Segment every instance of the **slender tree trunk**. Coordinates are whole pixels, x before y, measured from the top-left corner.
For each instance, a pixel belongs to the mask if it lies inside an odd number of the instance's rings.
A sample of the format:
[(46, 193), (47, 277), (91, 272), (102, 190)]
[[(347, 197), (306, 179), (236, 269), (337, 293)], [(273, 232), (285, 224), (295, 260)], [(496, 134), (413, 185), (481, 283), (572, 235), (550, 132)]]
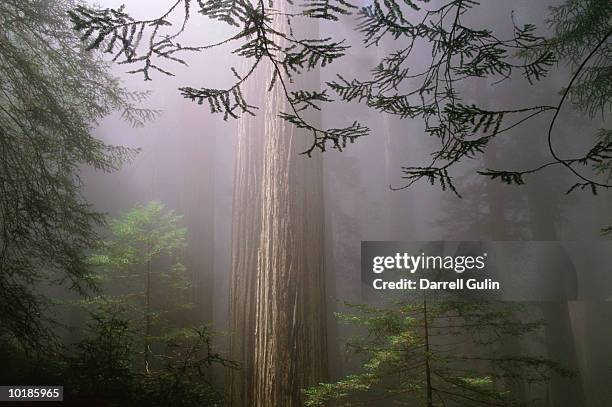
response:
[(150, 300), (151, 278), (151, 260), (148, 260), (146, 267), (146, 277), (145, 300), (145, 327), (144, 350), (144, 362), (145, 372), (149, 374), (150, 350), (150, 345), (149, 340), (151, 327), (150, 310)]
[(424, 298), (423, 305), (423, 309), (425, 336), (425, 357), (426, 379), (426, 389), (427, 407), (433, 407), (433, 389), (431, 376), (430, 357), (429, 330), (427, 311), (427, 302)]
[[(230, 327), (232, 331), (229, 356), (240, 362), (243, 370), (229, 374), (227, 402), (230, 406), (293, 407), (302, 406), (301, 390), (324, 379), (327, 364), (326, 339), (322, 165), (321, 156), (316, 154), (311, 158), (300, 155), (311, 139), (277, 117), (278, 112), (290, 110), (279, 82), (271, 92), (265, 93), (265, 86), (272, 76), (274, 66), (259, 67), (265, 76), (253, 79), (247, 97), (266, 97), (258, 118), (249, 118), (241, 125), (237, 152), (233, 239), (233, 262), (230, 295)], [(285, 18), (277, 18), (274, 23), (277, 29), (284, 30)]]

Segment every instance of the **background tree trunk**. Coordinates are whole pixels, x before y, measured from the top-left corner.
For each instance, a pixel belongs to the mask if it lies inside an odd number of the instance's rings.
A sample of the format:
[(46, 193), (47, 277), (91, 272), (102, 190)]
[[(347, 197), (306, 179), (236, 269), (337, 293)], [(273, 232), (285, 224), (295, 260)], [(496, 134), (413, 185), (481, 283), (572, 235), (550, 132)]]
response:
[[(215, 171), (216, 141), (214, 132), (204, 133), (196, 128), (179, 138), (179, 142), (181, 146), (177, 160), (182, 160), (183, 164), (177, 168), (180, 179), (180, 190), (177, 206), (178, 211), (184, 215), (184, 223), (188, 228), (188, 245), (185, 255), (185, 266), (192, 276), (194, 312), (193, 319), (199, 323), (211, 323), (213, 319), (213, 303), (215, 238)], [(186, 113), (183, 118), (185, 124), (196, 127), (201, 124), (194, 120)]]
[[(571, 304), (566, 301), (553, 301), (541, 303), (545, 326), (546, 347), (549, 357), (577, 374), (577, 377), (569, 379), (557, 376), (552, 377), (547, 405), (557, 407), (586, 405), (585, 397), (571, 318)], [(539, 198), (543, 196), (550, 196), (554, 194), (544, 185), (538, 185), (538, 180), (533, 180), (528, 186), (528, 203), (531, 216), (533, 236), (534, 240), (557, 240), (556, 228), (554, 222), (555, 205), (545, 204), (546, 200)], [(551, 281), (555, 281), (559, 285), (558, 289), (570, 294), (573, 289), (577, 291), (575, 271), (568, 275), (568, 269), (572, 267), (571, 262), (560, 250), (555, 257), (561, 264), (565, 259), (568, 268), (554, 267), (559, 275), (550, 277)], [(549, 194), (542, 193), (547, 190)]]

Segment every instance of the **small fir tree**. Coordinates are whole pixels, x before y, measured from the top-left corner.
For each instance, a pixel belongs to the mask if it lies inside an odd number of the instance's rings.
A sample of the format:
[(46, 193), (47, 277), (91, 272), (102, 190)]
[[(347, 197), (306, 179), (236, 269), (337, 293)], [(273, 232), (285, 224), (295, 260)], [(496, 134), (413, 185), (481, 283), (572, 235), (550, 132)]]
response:
[(101, 254), (92, 257), (93, 263), (103, 267), (102, 278), (112, 293), (120, 293), (111, 298), (98, 298), (106, 304), (121, 303), (128, 307), (132, 318), (143, 328), (144, 370), (149, 372), (151, 360), (151, 342), (156, 339), (170, 340), (185, 334), (178, 323), (183, 312), (191, 307), (189, 296), (190, 283), (186, 275), (182, 257), (186, 244), (186, 228), (181, 226), (181, 216), (171, 210), (167, 210), (162, 202), (152, 201), (145, 205), (138, 205), (120, 217), (110, 222), (111, 238), (102, 243)]
[(453, 406), (515, 406), (529, 404), (529, 400), (517, 400), (510, 389), (517, 381), (534, 385), (545, 384), (553, 374), (572, 376), (570, 372), (554, 362), (535, 355), (504, 355), (500, 342), (502, 338), (523, 337), (539, 329), (542, 325), (537, 322), (520, 322), (513, 305), (489, 302), (471, 302), (440, 298), (432, 300), (424, 299), (420, 302), (398, 302), (393, 308), (379, 308), (366, 305), (348, 305), (352, 312), (338, 314), (343, 322), (365, 328), (368, 335), (351, 339), (346, 345), (350, 352), (363, 357), (362, 372), (347, 376), (335, 383), (323, 383), (305, 390), (307, 406), (351, 406), (368, 405), (380, 401), (388, 405), (436, 407)]

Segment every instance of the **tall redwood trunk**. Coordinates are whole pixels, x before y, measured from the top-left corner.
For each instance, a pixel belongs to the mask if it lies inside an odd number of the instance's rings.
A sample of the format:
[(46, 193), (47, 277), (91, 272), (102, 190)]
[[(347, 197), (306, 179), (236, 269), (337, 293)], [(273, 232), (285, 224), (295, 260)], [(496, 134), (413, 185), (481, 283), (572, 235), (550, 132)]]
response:
[[(309, 136), (278, 118), (278, 111), (291, 111), (279, 82), (271, 92), (265, 92), (265, 84), (272, 76), (274, 66), (266, 65), (260, 67), (247, 92), (246, 100), (264, 99), (257, 118), (247, 118), (241, 125), (237, 150), (233, 240), (233, 263), (230, 299), (231, 357), (241, 363), (242, 371), (231, 373), (228, 384), (227, 404), (231, 406), (290, 407), (302, 405), (301, 389), (323, 380), (327, 367), (326, 340), (322, 159), (316, 153), (311, 159), (299, 154), (310, 142)], [(278, 30), (286, 30), (284, 17), (273, 22)], [(274, 6), (283, 8), (283, 3)]]
[[(263, 156), (264, 118), (261, 112), (256, 116), (244, 116), (238, 127), (238, 137), (236, 149), (232, 219), (232, 256), (229, 301), (230, 358), (240, 364), (240, 370), (230, 370), (227, 378), (225, 403), (231, 407), (253, 406), (253, 382), (255, 335), (255, 301), (258, 265), (257, 261), (260, 243), (262, 202), (261, 191)], [(261, 70), (254, 73), (255, 77), (245, 85), (245, 93), (260, 107), (263, 103), (266, 90), (265, 78)]]

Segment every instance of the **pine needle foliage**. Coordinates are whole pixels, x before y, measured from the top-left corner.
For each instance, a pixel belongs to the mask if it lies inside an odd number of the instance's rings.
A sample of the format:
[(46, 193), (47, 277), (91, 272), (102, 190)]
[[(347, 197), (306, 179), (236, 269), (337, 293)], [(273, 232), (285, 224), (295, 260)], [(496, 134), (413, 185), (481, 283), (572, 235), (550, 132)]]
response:
[(509, 389), (513, 383), (545, 384), (553, 374), (572, 376), (570, 372), (552, 361), (536, 355), (505, 354), (500, 344), (500, 338), (524, 337), (537, 331), (541, 326), (537, 321), (526, 322), (518, 318), (517, 309), (514, 305), (489, 302), (471, 302), (440, 298), (413, 302), (398, 302), (392, 307), (379, 308), (367, 305), (349, 305), (349, 312), (337, 314), (342, 322), (361, 328), (366, 333), (352, 337), (347, 344), (347, 352), (361, 358), (361, 373), (349, 375), (335, 383), (322, 383), (305, 390), (306, 406), (361, 406), (384, 401), (385, 405), (402, 405), (418, 407), (469, 406), (516, 406), (529, 404), (522, 400), (517, 400)]
[(310, 17), (336, 21), (338, 21), (340, 15), (351, 15), (358, 7), (344, 0), (307, 0), (301, 5), (304, 9), (303, 14)]
[[(369, 129), (357, 122), (342, 128), (321, 129), (313, 125), (302, 117), (302, 110), (315, 107), (315, 103), (328, 103), (333, 101), (319, 92), (310, 92), (303, 90), (289, 90), (288, 85), (294, 76), (311, 70), (325, 67), (345, 55), (349, 45), (343, 41), (330, 38), (301, 38), (296, 36), (291, 28), (285, 31), (279, 31), (272, 26), (272, 18), (278, 14), (273, 2), (264, 1), (252, 2), (244, 0), (199, 0), (195, 2), (188, 0), (180, 0), (173, 3), (163, 15), (153, 20), (137, 21), (126, 14), (123, 7), (116, 9), (96, 9), (80, 6), (69, 12), (75, 29), (80, 32), (83, 40), (89, 49), (99, 49), (111, 54), (114, 61), (123, 64), (134, 64), (139, 67), (129, 72), (142, 74), (145, 80), (151, 80), (152, 71), (168, 75), (173, 75), (167, 68), (160, 66), (164, 62), (171, 62), (187, 65), (182, 55), (188, 52), (199, 52), (229, 44), (236, 44), (233, 53), (250, 61), (250, 68), (240, 75), (235, 68), (230, 67), (231, 75), (236, 79), (233, 85), (225, 89), (184, 87), (180, 89), (183, 96), (200, 104), (208, 105), (211, 113), (222, 115), (225, 120), (238, 118), (244, 114), (255, 114), (256, 107), (247, 101), (242, 90), (244, 84), (265, 60), (275, 68), (268, 87), (282, 86), (292, 112), (282, 112), (279, 116), (311, 134), (313, 143), (304, 153), (309, 155), (316, 149), (325, 150), (328, 145), (340, 150), (354, 140), (367, 134)], [(189, 46), (182, 45), (179, 40), (189, 21), (194, 9), (198, 14), (211, 20), (227, 24), (236, 30), (235, 34), (226, 39), (215, 43)], [(356, 7), (347, 1), (311, 1), (295, 6), (295, 13), (284, 13), (291, 27), (291, 21), (298, 18), (338, 20), (338, 15), (349, 15)], [(169, 19), (180, 12), (182, 24), (175, 28)]]
[(92, 127), (103, 117), (115, 111), (122, 112), (124, 118), (134, 125), (139, 125), (155, 116), (156, 112), (139, 107), (146, 94), (129, 92), (109, 73), (107, 64), (95, 53), (85, 51), (78, 36), (72, 29), (67, 12), (80, 3), (70, 0), (50, 2), (41, 0), (8, 0), (0, 2), (0, 144), (0, 326), (0, 339), (15, 339), (30, 349), (41, 349), (40, 344), (52, 336), (48, 327), (47, 299), (35, 287), (62, 284), (83, 293), (94, 286), (92, 276), (85, 262), (85, 253), (97, 240), (93, 229), (104, 221), (102, 215), (93, 211), (82, 196), (79, 174), (85, 164), (101, 171), (113, 171), (134, 154), (134, 150), (107, 145), (92, 135)]
[[(528, 58), (543, 52), (549, 52), (559, 56), (560, 61), (568, 64), (573, 74), (567, 86), (563, 89), (559, 103), (554, 109), (554, 114), (547, 132), (548, 145), (552, 160), (537, 167), (521, 171), (509, 171), (489, 170), (479, 172), (494, 179), (498, 178), (507, 183), (523, 184), (525, 175), (532, 174), (550, 166), (565, 166), (578, 180), (568, 189), (567, 193), (577, 190), (587, 190), (596, 195), (600, 189), (609, 189), (612, 185), (610, 181), (610, 167), (612, 163), (612, 140), (609, 136), (609, 129), (601, 129), (593, 136), (594, 144), (583, 156), (572, 158), (561, 158), (557, 152), (553, 140), (556, 120), (565, 104), (569, 104), (590, 119), (600, 116), (604, 120), (608, 119), (612, 107), (612, 24), (609, 17), (612, 13), (612, 5), (609, 1), (595, 0), (580, 1), (569, 0), (559, 6), (551, 7), (548, 22), (554, 33), (553, 37), (544, 39), (533, 47), (520, 50), (519, 54)], [(592, 175), (583, 175), (583, 167), (588, 167)]]
[[(377, 47), (384, 43), (393, 45), (389, 54), (383, 56), (366, 79), (338, 77), (327, 83), (326, 95), (335, 94), (341, 101), (362, 103), (379, 112), (407, 119), (417, 119), (425, 123), (425, 133), (439, 141), (428, 165), (401, 167), (407, 188), (422, 179), (460, 195), (454, 183), (454, 170), (461, 162), (481, 155), (494, 138), (504, 135), (537, 117), (551, 117), (547, 135), (551, 161), (526, 170), (483, 169), (479, 174), (505, 183), (523, 185), (527, 177), (548, 167), (564, 167), (576, 177), (576, 184), (568, 190), (585, 189), (595, 192), (612, 186), (600, 177), (601, 165), (609, 166), (610, 143), (600, 139), (582, 156), (567, 159), (558, 155), (554, 144), (555, 122), (569, 101), (590, 116), (610, 113), (610, 62), (612, 28), (610, 2), (603, 0), (570, 0), (550, 10), (551, 38), (545, 38), (534, 24), (519, 24), (509, 16), (513, 34), (501, 39), (497, 32), (483, 23), (468, 23), (482, 6), (477, 0), (446, 0), (435, 5), (428, 0), (375, 0), (362, 7), (344, 0), (304, 0), (300, 3), (288, 2), (290, 11), (281, 13), (289, 22), (287, 32), (280, 32), (271, 26), (272, 17), (279, 15), (274, 1), (218, 0), (200, 1), (178, 0), (157, 20), (135, 21), (120, 9), (95, 10), (81, 7), (70, 13), (74, 24), (90, 48), (100, 48), (112, 53), (118, 62), (141, 64), (137, 70), (149, 80), (152, 69), (171, 75), (155, 61), (168, 60), (185, 64), (177, 55), (189, 51), (201, 51), (236, 42), (233, 53), (251, 61), (251, 68), (241, 75), (230, 68), (237, 81), (227, 89), (183, 87), (180, 92), (187, 98), (209, 106), (211, 111), (227, 119), (255, 113), (255, 108), (244, 97), (242, 86), (264, 59), (275, 67), (269, 86), (283, 86), (292, 111), (279, 113), (281, 118), (310, 133), (313, 139), (311, 147), (304, 152), (310, 155), (316, 149), (324, 151), (328, 145), (340, 149), (370, 132), (360, 121), (338, 129), (319, 129), (303, 118), (301, 110), (334, 101), (302, 89), (287, 89), (295, 75), (328, 65), (346, 55), (351, 45), (336, 38), (296, 38), (290, 24), (294, 19), (310, 19), (337, 22), (348, 16), (357, 18), (356, 30), (360, 33), (366, 47)], [(561, 63), (570, 64), (572, 77), (556, 105), (515, 106), (493, 110), (464, 102), (468, 97), (465, 85), (477, 81), (492, 83), (523, 80), (534, 86)], [(218, 43), (186, 47), (176, 41), (190, 18), (192, 7), (201, 15), (236, 28), (236, 34)], [(425, 68), (414, 68), (413, 62), (424, 43), (432, 54)], [(183, 9), (183, 24), (175, 29), (168, 20), (168, 15)], [(283, 47), (281, 40), (292, 45)], [(587, 165), (587, 175), (581, 173)]]
[[(513, 24), (513, 37), (501, 40), (492, 29), (484, 27), (471, 27), (464, 22), (479, 5), (476, 1), (457, 0), (444, 2), (439, 7), (426, 9), (427, 1), (409, 2), (405, 8), (393, 1), (377, 2), (364, 8), (359, 12), (360, 28), (367, 46), (376, 46), (383, 41), (390, 40), (403, 44), (399, 49), (384, 57), (374, 69), (370, 80), (348, 80), (341, 77), (328, 85), (343, 99), (349, 101), (356, 99), (374, 109), (403, 118), (419, 118), (425, 122), (425, 132), (439, 140), (439, 148), (432, 153), (432, 162), (426, 166), (409, 166), (402, 168), (409, 185), (422, 179), (458, 193), (449, 170), (464, 159), (471, 159), (482, 153), (492, 139), (512, 129), (527, 119), (555, 109), (555, 106), (530, 106), (517, 109), (490, 110), (462, 103), (461, 84), (471, 80), (506, 81), (518, 76), (524, 78), (532, 84), (543, 78), (557, 61), (557, 54), (542, 46), (544, 39), (536, 34), (536, 27), (530, 24), (520, 26)], [(431, 47), (431, 63), (424, 69), (414, 72), (409, 64), (415, 45), (426, 43)], [(504, 175), (503, 181), (523, 180)]]
[(100, 286), (115, 294), (111, 296), (102, 296), (92, 301), (104, 307), (120, 305), (123, 309), (127, 310), (133, 326), (141, 329), (142, 339), (144, 366), (147, 373), (154, 358), (152, 351), (153, 344), (162, 340), (182, 335), (185, 321), (179, 322), (184, 313), (192, 308), (189, 292), (191, 287), (182, 259), (187, 245), (186, 240), (187, 229), (181, 225), (181, 217), (157, 200), (143, 205), (138, 205), (119, 217), (110, 221), (110, 237), (101, 243), (98, 253), (90, 257), (90, 264), (98, 268), (99, 272)]
[(157, 371), (145, 374), (135, 368), (134, 356), (138, 354), (138, 333), (126, 317), (119, 309), (93, 312), (85, 330), (86, 335), (71, 348), (66, 351), (56, 380), (65, 383), (66, 391), (65, 398), (80, 400), (82, 404), (89, 400), (104, 400), (106, 405), (119, 406), (139, 406), (146, 405), (187, 407), (204, 405), (213, 407), (222, 405), (222, 396), (212, 385), (206, 371), (213, 366), (235, 368), (235, 364), (224, 358), (214, 350), (211, 331), (205, 326), (188, 329), (181, 340), (174, 338), (167, 341), (162, 364)]

